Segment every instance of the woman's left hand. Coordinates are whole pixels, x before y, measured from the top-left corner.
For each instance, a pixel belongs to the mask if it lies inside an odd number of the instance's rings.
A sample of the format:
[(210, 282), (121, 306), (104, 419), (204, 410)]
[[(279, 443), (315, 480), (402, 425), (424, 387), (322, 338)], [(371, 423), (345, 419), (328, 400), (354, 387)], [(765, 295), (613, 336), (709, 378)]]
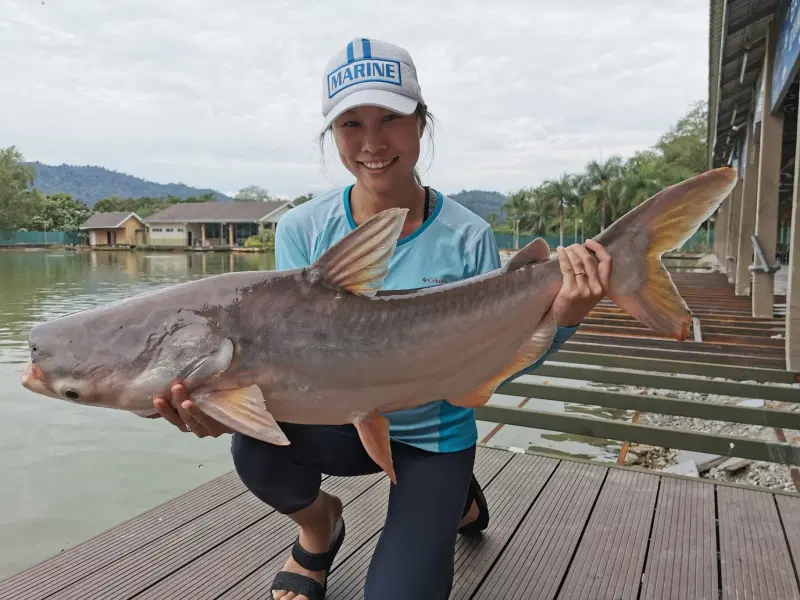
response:
[[(610, 287), (611, 265), (611, 258), (600, 244), (590, 239), (585, 242), (585, 246), (580, 244), (573, 244), (567, 248), (557, 247), (560, 268), (563, 276), (563, 283), (560, 291), (553, 303), (552, 310), (559, 326), (573, 327), (579, 324), (583, 319), (607, 293)], [(593, 251), (596, 257), (589, 252), (587, 248)]]

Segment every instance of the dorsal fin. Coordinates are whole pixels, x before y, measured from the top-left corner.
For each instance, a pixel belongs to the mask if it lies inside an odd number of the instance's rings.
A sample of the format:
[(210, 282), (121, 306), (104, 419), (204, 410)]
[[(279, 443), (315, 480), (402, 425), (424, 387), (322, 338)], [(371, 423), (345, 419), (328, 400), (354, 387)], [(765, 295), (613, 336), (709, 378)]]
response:
[(536, 238), (517, 252), (505, 266), (505, 272), (513, 271), (529, 264), (549, 260), (550, 256), (550, 248), (546, 241), (542, 238)]
[(388, 263), (394, 252), (408, 209), (394, 208), (380, 212), (366, 221), (329, 248), (313, 263), (305, 271), (306, 275), (313, 284), (318, 283), (345, 290), (359, 295), (372, 296), (379, 290), (388, 271)]

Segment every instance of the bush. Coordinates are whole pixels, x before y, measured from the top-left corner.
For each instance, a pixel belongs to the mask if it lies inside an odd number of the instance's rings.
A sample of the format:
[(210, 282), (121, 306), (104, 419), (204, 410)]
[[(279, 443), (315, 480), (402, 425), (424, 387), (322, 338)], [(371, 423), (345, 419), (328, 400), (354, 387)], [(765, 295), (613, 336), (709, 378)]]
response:
[(251, 236), (246, 239), (244, 243), (244, 247), (249, 248), (259, 248), (263, 247), (261, 239), (257, 236)]
[(265, 229), (262, 233), (260, 241), (262, 245), (262, 247), (268, 250), (275, 250), (275, 238), (273, 230)]

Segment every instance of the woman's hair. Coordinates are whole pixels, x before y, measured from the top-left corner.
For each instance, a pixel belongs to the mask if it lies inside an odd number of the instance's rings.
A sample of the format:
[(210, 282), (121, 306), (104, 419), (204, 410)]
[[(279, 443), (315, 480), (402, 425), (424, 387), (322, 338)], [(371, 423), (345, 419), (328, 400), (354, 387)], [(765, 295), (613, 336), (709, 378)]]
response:
[[(434, 117), (425, 104), (418, 103), (416, 108), (414, 114), (423, 120), (424, 125), (424, 129), (427, 133), (430, 141), (431, 149), (431, 153), (433, 153), (433, 139)], [(326, 134), (330, 131), (331, 127), (331, 125), (320, 134), (318, 140), (322, 156), (323, 166), (324, 164), (324, 149), (323, 145)], [(422, 183), (421, 178), (416, 167), (413, 170), (414, 177), (421, 186)]]

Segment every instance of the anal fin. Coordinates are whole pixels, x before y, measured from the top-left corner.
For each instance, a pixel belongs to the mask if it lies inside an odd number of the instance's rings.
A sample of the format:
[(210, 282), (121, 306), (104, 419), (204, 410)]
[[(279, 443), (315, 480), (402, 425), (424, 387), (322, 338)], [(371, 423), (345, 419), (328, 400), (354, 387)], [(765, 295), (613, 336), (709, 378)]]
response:
[(267, 411), (262, 392), (256, 384), (245, 388), (222, 390), (207, 393), (192, 399), (203, 412), (227, 426), (247, 436), (275, 445), (289, 445), (289, 441), (271, 414)]
[(511, 363), (478, 387), (465, 395), (454, 399), (447, 399), (451, 405), (469, 408), (474, 408), (482, 406), (487, 403), (499, 385), (514, 374), (536, 362), (545, 354), (552, 344), (558, 327), (552, 312), (548, 311), (529, 339), (514, 358)]
[(379, 413), (374, 412), (354, 423), (362, 444), (370, 457), (387, 475), (393, 484), (397, 483), (392, 461), (388, 419)]

